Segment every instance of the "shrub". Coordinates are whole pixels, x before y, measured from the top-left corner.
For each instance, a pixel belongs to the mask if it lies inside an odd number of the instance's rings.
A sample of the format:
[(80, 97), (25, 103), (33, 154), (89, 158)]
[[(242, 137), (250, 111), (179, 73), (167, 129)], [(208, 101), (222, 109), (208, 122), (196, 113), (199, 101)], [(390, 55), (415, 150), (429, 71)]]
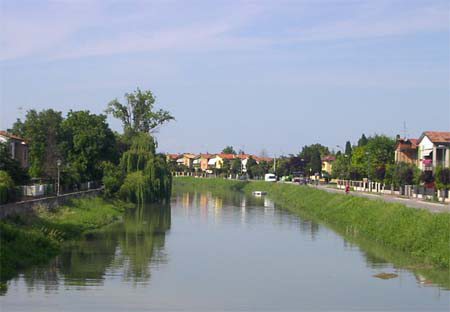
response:
[(2, 204), (7, 203), (7, 202), (12, 200), (15, 196), (15, 187), (14, 183), (12, 179), (6, 171), (0, 171), (0, 204)]
[(450, 168), (443, 168), (439, 166), (435, 169), (435, 178), (436, 188), (440, 190), (446, 190), (450, 189)]

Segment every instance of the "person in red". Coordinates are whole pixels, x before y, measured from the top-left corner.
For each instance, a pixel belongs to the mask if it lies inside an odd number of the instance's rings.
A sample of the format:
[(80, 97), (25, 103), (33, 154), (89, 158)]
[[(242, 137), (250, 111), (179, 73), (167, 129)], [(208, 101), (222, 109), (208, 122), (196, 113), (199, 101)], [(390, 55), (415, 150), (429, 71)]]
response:
[(348, 183), (345, 188), (345, 193), (348, 194), (349, 194), (349, 190), (350, 190)]

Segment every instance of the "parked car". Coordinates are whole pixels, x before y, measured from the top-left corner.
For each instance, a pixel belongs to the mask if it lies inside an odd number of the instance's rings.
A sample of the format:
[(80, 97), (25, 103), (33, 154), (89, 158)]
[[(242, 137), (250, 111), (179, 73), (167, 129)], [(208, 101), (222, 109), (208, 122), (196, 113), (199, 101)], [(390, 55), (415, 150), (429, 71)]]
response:
[(277, 180), (277, 178), (275, 174), (269, 173), (267, 174), (265, 174), (265, 178), (264, 180), (268, 182), (276, 182)]

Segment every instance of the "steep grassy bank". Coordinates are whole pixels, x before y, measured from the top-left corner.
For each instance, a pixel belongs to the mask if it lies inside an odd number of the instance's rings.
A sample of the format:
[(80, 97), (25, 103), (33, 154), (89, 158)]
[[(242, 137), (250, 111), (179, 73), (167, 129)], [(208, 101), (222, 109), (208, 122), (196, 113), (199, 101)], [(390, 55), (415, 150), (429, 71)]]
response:
[(248, 192), (255, 190), (267, 191), (273, 200), (293, 212), (299, 214), (307, 214), (316, 220), (330, 225), (349, 237), (357, 237), (367, 239), (384, 247), (391, 248), (409, 255), (421, 263), (448, 269), (450, 258), (449, 238), (450, 232), (450, 213), (433, 214), (426, 211), (409, 208), (402, 205), (341, 194), (334, 194), (308, 187), (288, 184), (259, 182), (246, 182), (218, 179), (175, 178), (174, 183), (174, 189), (205, 190), (233, 189)]
[(125, 204), (118, 202), (110, 203), (98, 197), (90, 199), (75, 199), (66, 205), (58, 207), (56, 211), (50, 212), (39, 212), (35, 215), (31, 216), (17, 217), (13, 219), (8, 219), (0, 223), (0, 281), (4, 290), (5, 286), (4, 282), (16, 275), (18, 271), (29, 266), (44, 263), (54, 256), (58, 254), (62, 242), (79, 237), (94, 230), (118, 220), (124, 210)]

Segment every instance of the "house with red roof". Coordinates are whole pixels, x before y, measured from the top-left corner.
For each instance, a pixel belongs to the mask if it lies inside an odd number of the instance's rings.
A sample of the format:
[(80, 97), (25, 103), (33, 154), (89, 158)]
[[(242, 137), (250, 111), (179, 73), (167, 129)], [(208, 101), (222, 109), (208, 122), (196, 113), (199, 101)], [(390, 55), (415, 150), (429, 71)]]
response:
[(208, 165), (208, 161), (215, 156), (212, 154), (208, 154), (208, 153), (206, 154), (200, 154), (199, 163), (200, 161), (200, 169), (203, 171), (207, 171), (209, 169)]
[(418, 163), (418, 156), (417, 139), (404, 139), (398, 138), (395, 147), (395, 162), (398, 163), (403, 162), (405, 163), (417, 165)]
[(419, 168), (422, 170), (433, 170), (436, 166), (440, 166), (450, 168), (450, 132), (424, 131), (417, 141), (418, 159)]
[(22, 168), (28, 168), (29, 164), (28, 157), (28, 142), (24, 139), (9, 133), (5, 131), (0, 131), (0, 143), (7, 144), (11, 157), (19, 162)]
[(333, 163), (336, 159), (336, 157), (332, 155), (328, 155), (321, 158), (322, 167), (321, 171), (324, 172), (328, 172), (326, 173), (331, 174), (332, 170), (332, 167)]

